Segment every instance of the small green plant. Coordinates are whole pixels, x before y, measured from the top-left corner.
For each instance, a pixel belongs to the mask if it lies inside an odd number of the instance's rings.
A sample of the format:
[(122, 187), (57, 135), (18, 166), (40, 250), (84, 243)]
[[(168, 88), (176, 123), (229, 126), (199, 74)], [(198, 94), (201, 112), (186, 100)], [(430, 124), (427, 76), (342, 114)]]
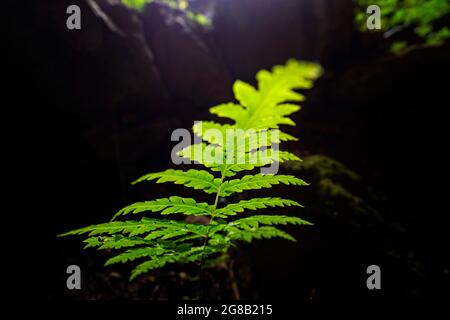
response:
[[(450, 13), (450, 2), (446, 0), (355, 0), (356, 4), (356, 14), (355, 19), (361, 31), (366, 31), (366, 8), (370, 5), (377, 5), (381, 8), (382, 30), (386, 34), (392, 34), (399, 30), (411, 28), (416, 36), (422, 40), (422, 44), (428, 46), (433, 46), (442, 44), (446, 39), (450, 38), (450, 29), (446, 26), (442, 26), (438, 28), (434, 25), (437, 20)], [(400, 40), (391, 43), (391, 51), (395, 53), (400, 52), (408, 47), (408, 42)]]
[[(194, 162), (203, 169), (176, 170), (172, 169), (145, 175), (133, 183), (154, 180), (158, 183), (173, 183), (202, 191), (211, 197), (211, 202), (200, 202), (194, 199), (175, 196), (135, 203), (120, 210), (110, 222), (85, 227), (61, 235), (87, 235), (85, 248), (111, 249), (123, 251), (106, 261), (106, 265), (142, 260), (131, 273), (130, 280), (152, 269), (160, 268), (169, 263), (184, 263), (195, 262), (201, 265), (206, 262), (211, 262), (240, 241), (250, 242), (255, 239), (279, 237), (291, 241), (296, 241), (291, 235), (274, 226), (287, 224), (302, 225), (310, 223), (298, 217), (279, 215), (250, 215), (251, 211), (270, 207), (301, 206), (298, 202), (278, 197), (257, 197), (221, 205), (237, 193), (271, 187), (278, 184), (303, 186), (308, 184), (295, 176), (272, 173), (245, 174), (246, 171), (257, 170), (279, 162), (300, 160), (296, 155), (277, 149), (277, 143), (298, 139), (279, 130), (279, 125), (296, 125), (288, 116), (301, 108), (295, 102), (303, 101), (305, 96), (293, 90), (311, 88), (314, 80), (321, 75), (321, 67), (316, 64), (289, 60), (286, 65), (275, 66), (272, 71), (262, 70), (257, 73), (258, 88), (239, 80), (234, 83), (233, 90), (238, 103), (226, 103), (209, 109), (212, 114), (229, 119), (232, 123), (225, 124), (209, 121), (196, 123), (192, 130), (203, 140), (180, 150), (179, 155)], [(207, 217), (208, 223), (204, 224), (186, 222), (182, 216)], [(139, 215), (145, 212), (151, 213), (137, 220), (128, 218), (132, 215)]]
[(154, 2), (159, 2), (168, 6), (172, 8), (177, 9), (184, 11), (187, 17), (192, 20), (202, 25), (209, 25), (210, 23), (209, 19), (204, 15), (200, 13), (194, 12), (189, 9), (189, 0), (130, 0), (121, 0), (123, 4), (129, 7), (137, 10), (141, 10), (145, 5)]

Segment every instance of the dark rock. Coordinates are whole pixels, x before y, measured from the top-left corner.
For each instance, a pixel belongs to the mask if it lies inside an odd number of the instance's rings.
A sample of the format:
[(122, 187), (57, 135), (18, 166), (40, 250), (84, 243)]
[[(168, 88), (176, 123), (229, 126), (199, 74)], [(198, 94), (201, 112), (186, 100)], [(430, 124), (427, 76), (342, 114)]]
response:
[(284, 63), (288, 58), (297, 58), (309, 60), (318, 60), (325, 63), (330, 62), (340, 56), (345, 55), (350, 46), (352, 39), (353, 22), (352, 15), (352, 4), (351, 0), (341, 1), (330, 1), (288, 0), (284, 1), (268, 0), (226, 0), (217, 3), (213, 34), (228, 66), (234, 77), (253, 82), (254, 74), (262, 68), (269, 68), (276, 64)]
[(165, 82), (171, 93), (178, 100), (184, 101), (193, 106), (201, 106), (205, 108), (211, 104), (232, 99), (231, 86), (232, 80), (219, 52), (213, 42), (210, 34), (195, 22), (186, 17), (185, 12), (155, 3), (147, 5), (142, 15), (147, 43), (154, 53), (156, 62)]

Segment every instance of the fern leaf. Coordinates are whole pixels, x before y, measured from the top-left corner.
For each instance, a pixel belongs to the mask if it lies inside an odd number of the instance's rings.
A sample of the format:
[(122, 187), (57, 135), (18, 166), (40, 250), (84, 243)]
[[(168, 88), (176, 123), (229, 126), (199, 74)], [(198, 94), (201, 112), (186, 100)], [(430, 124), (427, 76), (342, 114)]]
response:
[(191, 169), (186, 171), (170, 169), (165, 171), (156, 173), (151, 173), (144, 176), (132, 183), (135, 184), (142, 181), (149, 180), (153, 180), (158, 179), (156, 183), (172, 182), (176, 184), (181, 184), (187, 187), (189, 187), (202, 190), (207, 193), (216, 193), (220, 184), (220, 179), (216, 178), (208, 172), (204, 170), (199, 170)]
[[(179, 155), (206, 166), (210, 167), (224, 156), (226, 156), (225, 150), (230, 148), (230, 142), (234, 152), (249, 152), (260, 148), (272, 146), (274, 144), (278, 144), (283, 141), (297, 141), (297, 138), (282, 131), (276, 128), (269, 127), (265, 125), (259, 126), (259, 129), (253, 128), (245, 131), (234, 126), (221, 124), (213, 122), (198, 122), (193, 127), (194, 133), (202, 137), (203, 140), (210, 144), (201, 143), (195, 144), (187, 147), (178, 153)], [(208, 148), (207, 154), (210, 160), (203, 159), (200, 155), (205, 154), (205, 148)], [(268, 123), (265, 119), (262, 123)]]
[(223, 139), (226, 135), (226, 130), (229, 129), (235, 130), (233, 126), (228, 124), (222, 124), (211, 121), (198, 121), (192, 128), (194, 133), (199, 136), (205, 141), (211, 144), (223, 145)]
[(279, 133), (279, 139), (282, 141), (298, 141), (298, 138), (297, 138), (293, 136), (288, 134), (281, 131)]
[(164, 215), (168, 214), (181, 213), (185, 215), (210, 215), (213, 207), (204, 202), (198, 204), (193, 198), (185, 198), (174, 196), (171, 197), (153, 200), (152, 201), (138, 202), (124, 208), (119, 211), (113, 218), (113, 220), (117, 217), (121, 215), (126, 215), (130, 213), (135, 214), (148, 211), (155, 212), (160, 212)]
[(204, 165), (205, 167), (210, 168), (224, 163), (224, 150), (222, 147), (210, 144), (200, 143), (196, 144), (190, 145), (183, 149), (177, 154), (180, 156), (186, 158), (195, 163)]
[(135, 233), (135, 231), (143, 229), (146, 231), (153, 230), (158, 227), (153, 224), (149, 223), (146, 221), (126, 221), (122, 222), (116, 221), (112, 222), (94, 225), (89, 226), (58, 235), (58, 236), (79, 235), (88, 233), (90, 237), (91, 236), (99, 235), (104, 234), (110, 234), (110, 235), (118, 233)]
[(264, 198), (255, 198), (248, 200), (242, 200), (239, 202), (230, 204), (223, 208), (217, 209), (214, 216), (230, 216), (238, 214), (236, 213), (241, 213), (247, 210), (253, 210), (262, 209), (270, 207), (274, 207), (279, 206), (279, 207), (290, 206), (295, 206), (304, 207), (297, 202), (292, 200), (284, 199), (277, 197), (275, 198), (268, 197)]
[(282, 163), (286, 161), (301, 161), (301, 159), (296, 155), (292, 153), (285, 151), (278, 151), (275, 156), (275, 160), (276, 159), (281, 163)]
[(96, 247), (100, 250), (109, 249), (118, 249), (136, 246), (141, 245), (152, 245), (151, 241), (146, 241), (139, 237), (127, 237), (120, 235), (116, 235), (112, 237), (102, 236), (101, 237), (97, 236), (88, 238), (83, 241), (86, 245), (84, 249), (92, 247)]
[(128, 234), (130, 237), (146, 233), (153, 232), (149, 234), (155, 233), (155, 236), (149, 238), (148, 240), (169, 234), (173, 232), (183, 231), (185, 233), (191, 233), (196, 234), (199, 236), (205, 236), (208, 232), (208, 226), (199, 224), (187, 223), (171, 220), (167, 220), (148, 218), (143, 217), (140, 221), (114, 221), (107, 223), (90, 226), (75, 230), (59, 235), (60, 236), (87, 234), (90, 236), (105, 234), (113, 235), (111, 234)]
[(287, 175), (268, 175), (258, 174), (256, 175), (247, 175), (240, 179), (235, 179), (226, 181), (221, 187), (219, 194), (221, 196), (228, 196), (232, 194), (232, 193), (241, 192), (245, 190), (251, 190), (255, 189), (268, 188), (281, 183), (287, 185), (294, 185), (303, 186), (308, 184), (302, 180), (293, 176)]
[(197, 261), (219, 251), (215, 250), (212, 246), (208, 247), (201, 246), (199, 247), (193, 247), (187, 251), (181, 252), (175, 252), (155, 257), (149, 260), (138, 265), (131, 273), (130, 280), (132, 280), (138, 276), (151, 270), (157, 268), (161, 268), (168, 263), (175, 263), (173, 262), (183, 263)]
[(259, 224), (268, 225), (273, 225), (278, 224), (285, 225), (289, 224), (300, 225), (312, 225), (311, 223), (300, 218), (296, 217), (287, 216), (279, 215), (256, 215), (248, 217), (239, 219), (229, 223), (230, 226), (236, 226), (241, 227), (245, 225), (252, 227), (258, 227)]
[(259, 150), (254, 152), (242, 153), (237, 152), (237, 156), (233, 155), (234, 158), (224, 159), (225, 164), (218, 165), (211, 167), (211, 171), (220, 171), (223, 176), (227, 177), (231, 177), (242, 171), (247, 171), (252, 170), (257, 167), (262, 167), (273, 163), (278, 162), (282, 163), (286, 161), (300, 161), (301, 159), (294, 154), (286, 151), (282, 151), (271, 149), (264, 150)]
[(246, 108), (249, 108), (250, 106), (254, 106), (258, 104), (260, 98), (258, 94), (258, 91), (251, 85), (245, 82), (238, 80), (233, 84), (233, 91), (236, 98), (240, 103), (240, 104)]
[(270, 148), (263, 150), (251, 151), (254, 149), (268, 146), (264, 143), (246, 144), (238, 144), (234, 150), (227, 149), (225, 153), (221, 147), (203, 144), (194, 144), (187, 147), (180, 151), (179, 155), (189, 159), (194, 162), (202, 164), (214, 171), (219, 171), (223, 173), (227, 170), (230, 171), (226, 176), (234, 176), (233, 172), (237, 172), (245, 170), (252, 170), (256, 167), (264, 166), (274, 162), (297, 161), (301, 159), (289, 152), (276, 150)]
[(104, 242), (100, 240), (99, 237), (91, 237), (86, 239), (82, 242), (86, 243), (86, 244), (84, 248), (85, 249), (92, 247), (100, 247), (103, 243)]
[[(230, 103), (225, 103), (227, 104), (222, 104), (211, 108), (209, 109), (212, 114), (216, 114), (217, 116), (222, 117), (228, 118), (233, 120), (237, 123), (240, 121), (245, 121), (249, 117), (249, 113), (248, 112), (245, 108), (238, 104)], [(240, 81), (236, 81), (235, 86), (240, 84), (244, 84), (246, 83)]]
[(124, 263), (135, 260), (136, 259), (146, 257), (155, 257), (162, 254), (167, 251), (164, 248), (160, 247), (146, 247), (144, 248), (130, 249), (122, 253), (111, 258), (106, 261), (105, 266), (114, 264), (119, 263)]
[(262, 238), (268, 239), (277, 237), (285, 239), (291, 241), (295, 242), (296, 240), (292, 236), (285, 232), (274, 227), (268, 226), (264, 226), (262, 227), (249, 229), (247, 230), (233, 229), (229, 232), (228, 236), (231, 240), (236, 241), (240, 240), (243, 241), (250, 242), (254, 239), (264, 239)]
[[(277, 66), (272, 69), (272, 73), (266, 70), (261, 70), (256, 76), (258, 83), (258, 90), (249, 84), (239, 80), (234, 83), (233, 88), (234, 94), (240, 105), (230, 103), (217, 106), (210, 109), (210, 112), (219, 116), (235, 120), (235, 127), (246, 129), (250, 128), (254, 129), (277, 128), (281, 124), (294, 125), (296, 124), (287, 116), (299, 110), (299, 106), (285, 103), (287, 101), (304, 101), (304, 96), (294, 91), (296, 89), (309, 89), (312, 85), (312, 81), (318, 77), (322, 72), (320, 66), (313, 64), (303, 63), (293, 60), (289, 60), (285, 66)], [(290, 136), (284, 136), (285, 139)]]
[(233, 177), (236, 173), (247, 170), (252, 170), (257, 167), (265, 166), (273, 163), (274, 162), (284, 162), (288, 160), (301, 160), (297, 156), (291, 153), (285, 151), (281, 151), (270, 149), (260, 150), (253, 152), (249, 152), (245, 153), (241, 152), (237, 152), (228, 157), (223, 160), (224, 164), (216, 165), (211, 168), (212, 171), (220, 171), (223, 175), (227, 177)]
[(130, 281), (134, 280), (136, 277), (142, 274), (154, 269), (161, 268), (168, 263), (173, 262), (171, 263), (177, 262), (178, 258), (179, 260), (179, 255), (173, 254), (175, 255), (165, 255), (167, 256), (158, 257), (140, 264), (132, 270), (130, 278)]

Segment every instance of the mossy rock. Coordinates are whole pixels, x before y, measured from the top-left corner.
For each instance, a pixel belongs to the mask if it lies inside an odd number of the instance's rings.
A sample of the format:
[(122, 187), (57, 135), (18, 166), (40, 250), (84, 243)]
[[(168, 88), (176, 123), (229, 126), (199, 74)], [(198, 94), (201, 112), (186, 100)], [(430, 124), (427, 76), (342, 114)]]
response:
[(340, 222), (358, 227), (382, 223), (382, 219), (372, 203), (376, 202), (377, 196), (372, 193), (371, 189), (364, 184), (361, 176), (339, 161), (323, 155), (312, 155), (304, 158), (302, 162), (298, 162), (286, 163), (284, 166), (287, 171), (301, 171), (300, 175), (311, 184), (304, 191), (306, 199), (303, 202), (308, 204), (307, 212), (312, 212), (316, 218), (326, 220), (331, 219), (335, 222)]

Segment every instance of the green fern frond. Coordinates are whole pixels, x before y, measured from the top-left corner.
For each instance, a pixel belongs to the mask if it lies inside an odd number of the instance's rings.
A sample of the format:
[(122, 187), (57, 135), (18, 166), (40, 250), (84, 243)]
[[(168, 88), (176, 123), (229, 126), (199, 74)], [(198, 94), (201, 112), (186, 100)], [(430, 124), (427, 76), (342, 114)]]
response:
[(130, 249), (124, 252), (109, 259), (105, 262), (105, 266), (120, 263), (125, 263), (137, 259), (147, 257), (156, 257), (162, 255), (167, 251), (161, 247), (146, 247), (144, 248)]
[(211, 121), (199, 121), (192, 126), (193, 133), (201, 137), (206, 142), (213, 144), (219, 144), (222, 142), (217, 140), (217, 133), (224, 137), (226, 136), (226, 131), (230, 129), (234, 129), (233, 125), (226, 124), (222, 124)]
[(242, 81), (236, 81), (233, 87), (234, 93), (241, 106), (232, 108), (233, 112), (227, 112), (225, 107), (218, 107), (212, 108), (211, 112), (234, 120), (237, 127), (245, 129), (250, 128), (256, 129), (271, 128), (277, 128), (281, 124), (289, 124), (294, 125), (293, 121), (285, 117), (300, 109), (297, 105), (287, 104), (282, 104), (283, 102), (292, 101), (304, 101), (304, 96), (294, 91), (296, 89), (307, 89), (311, 87), (314, 80), (321, 75), (322, 71), (320, 67), (316, 64), (303, 63), (293, 60), (289, 60), (285, 66), (277, 66), (272, 69), (272, 73), (266, 70), (261, 70), (256, 77), (258, 81), (258, 89)]
[(279, 135), (279, 139), (284, 142), (287, 141), (298, 141), (298, 138), (295, 137), (291, 135), (280, 131)]
[(223, 148), (219, 146), (203, 143), (199, 143), (197, 144), (193, 144), (186, 147), (177, 153), (180, 156), (186, 158), (190, 160), (195, 163), (202, 164), (208, 168), (212, 167), (217, 166), (217, 164), (223, 163), (223, 160), (225, 157)]
[[(115, 234), (127, 234), (130, 236), (134, 236), (146, 233), (155, 234), (153, 237), (146, 236), (149, 238), (156, 238), (160, 236), (166, 236), (172, 232), (177, 232), (182, 231), (186, 233), (194, 233), (204, 237), (208, 232), (208, 227), (204, 225), (180, 222), (173, 220), (164, 220), (144, 217), (139, 221), (134, 220), (124, 221), (114, 221), (107, 223), (90, 226), (74, 230), (60, 235), (58, 236), (76, 235), (87, 234), (91, 236), (106, 234), (110, 235)], [(162, 231), (162, 234), (157, 233)]]
[(100, 250), (109, 249), (118, 249), (137, 246), (140, 245), (148, 245), (153, 244), (149, 241), (147, 241), (139, 237), (128, 237), (120, 235), (116, 235), (112, 237), (103, 236), (101, 237), (96, 236), (96, 237), (87, 238), (86, 240), (82, 241), (88, 244), (84, 248), (96, 247)]
[[(291, 60), (284, 66), (275, 66), (271, 71), (263, 70), (257, 73), (257, 88), (239, 80), (232, 86), (237, 102), (222, 104), (209, 109), (213, 115), (230, 120), (235, 123), (226, 124), (210, 121), (196, 122), (192, 131), (201, 138), (202, 142), (191, 145), (178, 152), (179, 156), (186, 158), (197, 164), (203, 165), (205, 170), (190, 169), (186, 171), (172, 169), (145, 175), (133, 182), (134, 184), (144, 181), (169, 182), (202, 191), (211, 196), (211, 202), (197, 202), (194, 198), (175, 196), (138, 202), (125, 207), (115, 214), (110, 222), (77, 229), (60, 235), (86, 235), (85, 248), (120, 250), (118, 254), (107, 260), (105, 266), (141, 260), (131, 272), (131, 280), (142, 274), (170, 263), (207, 263), (214, 261), (238, 242), (259, 239), (279, 238), (296, 241), (291, 235), (272, 225), (311, 225), (301, 218), (281, 215), (254, 215), (243, 218), (239, 216), (250, 211), (267, 208), (292, 206), (302, 207), (297, 201), (277, 197), (251, 198), (219, 207), (219, 199), (240, 192), (268, 188), (280, 184), (298, 186), (308, 185), (302, 179), (289, 175), (267, 174), (246, 174), (237, 178), (230, 178), (251, 170), (278, 162), (301, 161), (298, 156), (287, 151), (278, 151), (278, 144), (284, 141), (297, 141), (295, 137), (278, 129), (283, 125), (296, 125), (291, 116), (301, 108), (293, 102), (304, 101), (304, 96), (294, 90), (310, 88), (322, 71), (319, 65)], [(186, 216), (207, 217), (204, 224), (181, 221), (177, 218)], [(144, 214), (140, 220), (113, 221), (118, 217), (129, 219), (130, 214)]]
[(191, 169), (187, 171), (169, 169), (163, 172), (155, 173), (151, 173), (144, 176), (133, 182), (135, 184), (147, 180), (153, 180), (157, 179), (156, 183), (172, 182), (176, 184), (180, 184), (191, 188), (198, 189), (202, 190), (207, 193), (212, 193), (217, 192), (218, 188), (220, 185), (220, 179), (216, 178), (208, 172), (203, 170), (199, 170)]
[(180, 259), (181, 261), (181, 255), (176, 253), (172, 255), (167, 255), (160, 257), (158, 257), (140, 264), (132, 270), (130, 278), (130, 281), (134, 280), (136, 277), (153, 269), (161, 268), (168, 263), (172, 263), (179, 262)]
[(142, 202), (135, 203), (122, 209), (114, 216), (112, 220), (122, 215), (126, 215), (130, 213), (136, 214), (148, 211), (155, 212), (161, 212), (162, 215), (178, 213), (181, 213), (185, 215), (210, 215), (214, 207), (204, 202), (198, 204), (194, 199), (190, 198), (185, 198), (174, 196), (169, 198), (165, 198)]
[(192, 247), (188, 250), (184, 251), (180, 251), (170, 252), (160, 256), (153, 256), (152, 259), (142, 263), (135, 267), (131, 273), (130, 280), (132, 280), (141, 274), (148, 272), (150, 270), (163, 267), (166, 263), (176, 263), (174, 262), (182, 263), (195, 262), (200, 260), (206, 258), (211, 255), (223, 251), (212, 246), (199, 246), (195, 247)]
[(127, 233), (135, 235), (140, 233), (136, 233), (139, 229), (142, 233), (153, 230), (157, 228), (154, 224), (148, 223), (144, 219), (140, 221), (117, 221), (106, 223), (94, 225), (78, 229), (65, 233), (59, 235), (61, 238), (62, 236), (75, 235), (87, 234), (90, 236), (105, 234), (109, 234), (110, 235), (118, 233)]
[(261, 239), (266, 238), (264, 239), (276, 238), (276, 237), (285, 239), (291, 241), (295, 242), (297, 240), (289, 234), (281, 230), (274, 227), (266, 226), (262, 226), (264, 227), (252, 228), (247, 230), (243, 230), (237, 229), (229, 233), (228, 236), (231, 240), (236, 241), (241, 241), (250, 242), (255, 239)]
[(291, 224), (298, 225), (312, 225), (311, 223), (300, 218), (296, 217), (277, 215), (257, 215), (239, 219), (229, 223), (230, 226), (236, 226), (241, 227), (245, 226), (254, 227), (258, 227), (259, 224), (268, 225), (280, 224), (283, 225)]
[(218, 216), (233, 216), (246, 210), (253, 210), (262, 209), (270, 207), (274, 207), (295, 206), (304, 207), (297, 202), (292, 200), (284, 199), (277, 197), (275, 198), (267, 197), (265, 198), (255, 198), (248, 200), (242, 200), (239, 202), (230, 204), (223, 208), (218, 209), (215, 214)]
[(189, 255), (193, 255), (196, 253), (202, 253), (203, 247), (195, 247), (185, 252), (173, 252), (165, 253), (164, 255), (156, 256), (150, 254), (147, 256), (152, 256), (152, 259), (144, 262), (135, 267), (131, 273), (130, 280), (132, 280), (141, 274), (149, 271), (150, 270), (158, 268), (162, 268), (165, 264), (170, 263), (174, 263), (176, 262), (183, 263), (187, 262), (186, 259)]
[(237, 192), (241, 192), (246, 190), (250, 190), (266, 188), (270, 188), (274, 185), (280, 184), (291, 185), (304, 186), (308, 184), (302, 180), (293, 176), (287, 175), (270, 175), (258, 174), (256, 175), (246, 175), (241, 179), (237, 179), (229, 180), (223, 183), (220, 189), (219, 194), (220, 196), (225, 197)]
[(209, 164), (212, 171), (218, 171), (227, 177), (231, 177), (240, 172), (252, 170), (258, 167), (262, 167), (277, 162), (282, 163), (288, 161), (300, 161), (301, 159), (294, 154), (286, 151), (282, 151), (271, 149), (264, 150), (260, 150), (253, 152), (242, 153), (237, 151), (236, 154), (229, 158), (223, 158), (221, 162), (224, 163), (216, 165), (212, 163)]

